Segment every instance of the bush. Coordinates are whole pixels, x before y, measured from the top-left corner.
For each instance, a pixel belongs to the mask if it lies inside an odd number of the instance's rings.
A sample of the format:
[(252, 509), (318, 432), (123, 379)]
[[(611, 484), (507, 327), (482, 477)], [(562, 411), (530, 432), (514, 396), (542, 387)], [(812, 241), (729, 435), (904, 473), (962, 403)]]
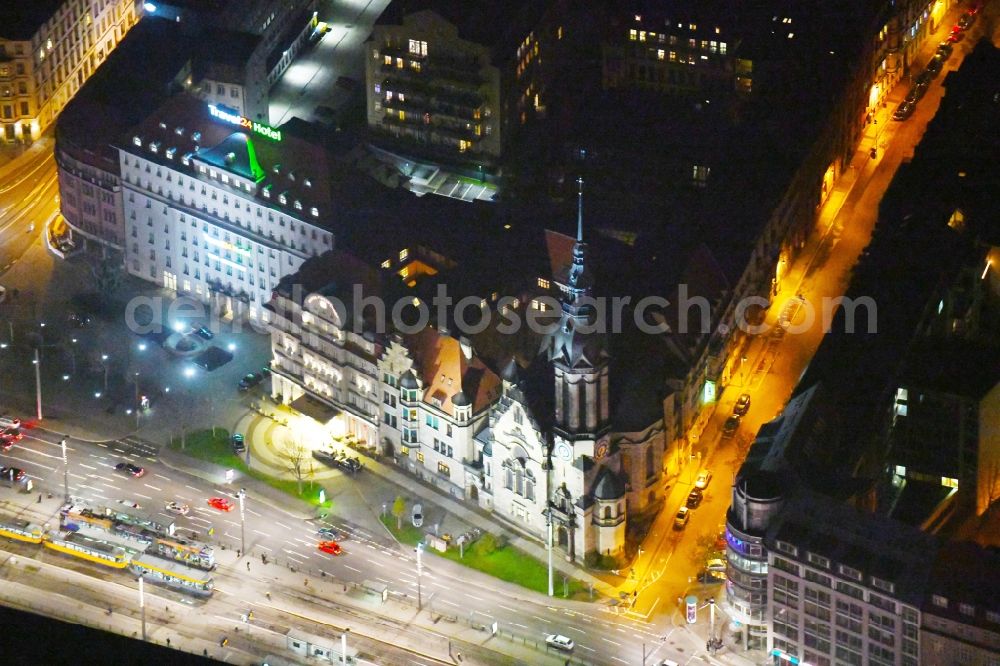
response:
[(474, 545), (473, 547), (477, 555), (484, 556), (490, 555), (496, 552), (499, 548), (497, 539), (492, 533), (485, 533)]
[(616, 557), (609, 555), (601, 555), (599, 561), (598, 565), (600, 569), (608, 570), (612, 570), (620, 568)]
[(601, 556), (595, 551), (591, 551), (586, 554), (584, 560), (585, 566), (588, 568), (599, 568), (599, 561)]

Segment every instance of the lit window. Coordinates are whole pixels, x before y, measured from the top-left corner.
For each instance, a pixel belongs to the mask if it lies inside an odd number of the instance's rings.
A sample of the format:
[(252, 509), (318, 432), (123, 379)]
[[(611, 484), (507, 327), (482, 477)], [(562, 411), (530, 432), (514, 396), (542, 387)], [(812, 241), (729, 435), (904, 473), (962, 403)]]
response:
[(391, 66), (392, 64), (392, 57), (389, 55), (385, 55), (384, 58), (384, 65)]
[(660, 49), (661, 50), (657, 50), (657, 59), (661, 61), (665, 59), (665, 55), (666, 55), (664, 50)]
[(408, 249), (404, 249), (399, 252), (399, 260), (401, 261), (405, 261), (408, 257)]
[(689, 30), (694, 31), (698, 30), (697, 29), (697, 25), (692, 23), (693, 24), (689, 24)]
[(541, 277), (539, 277), (537, 281), (539, 287), (543, 289), (550, 289), (550, 284), (549, 280)]
[(403, 69), (404, 65), (404, 61), (402, 57), (397, 57), (396, 60), (396, 65), (397, 69)]
[(319, 213), (318, 208), (314, 206), (310, 208), (310, 212), (312, 216), (317, 217), (318, 217)]

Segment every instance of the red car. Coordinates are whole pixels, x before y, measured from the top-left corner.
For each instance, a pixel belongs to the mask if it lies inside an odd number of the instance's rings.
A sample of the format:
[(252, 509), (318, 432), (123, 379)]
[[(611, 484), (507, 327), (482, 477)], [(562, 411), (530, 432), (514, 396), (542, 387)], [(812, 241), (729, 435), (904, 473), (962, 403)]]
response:
[(946, 41), (950, 43), (955, 43), (960, 41), (964, 38), (964, 34), (961, 32), (952, 32), (948, 37)]
[(338, 543), (334, 541), (321, 541), (318, 545), (319, 550), (325, 553), (333, 555), (339, 555), (342, 553), (342, 549)]
[(212, 507), (220, 511), (229, 512), (233, 510), (234, 506), (233, 502), (228, 499), (220, 497), (213, 497), (208, 500), (208, 504)]
[(23, 439), (23, 434), (19, 430), (11, 429), (6, 429), (0, 433), (0, 447), (4, 451), (8, 450), (17, 442)]

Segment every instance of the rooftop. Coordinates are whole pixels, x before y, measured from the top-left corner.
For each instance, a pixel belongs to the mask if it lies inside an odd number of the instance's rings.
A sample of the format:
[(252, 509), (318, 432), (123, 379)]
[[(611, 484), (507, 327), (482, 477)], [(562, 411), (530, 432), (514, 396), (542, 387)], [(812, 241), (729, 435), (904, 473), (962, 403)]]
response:
[[(1000, 633), (1000, 625), (996, 621), (996, 615), (1000, 615), (1000, 576), (995, 575), (1000, 569), (1000, 549), (987, 548), (968, 542), (951, 542), (939, 550), (930, 575), (929, 592), (923, 611), (955, 620), (964, 624), (975, 624)], [(933, 603), (931, 594), (947, 599), (947, 608)], [(960, 604), (972, 605), (972, 614), (960, 610)], [(987, 611), (994, 614), (992, 621), (987, 616)]]

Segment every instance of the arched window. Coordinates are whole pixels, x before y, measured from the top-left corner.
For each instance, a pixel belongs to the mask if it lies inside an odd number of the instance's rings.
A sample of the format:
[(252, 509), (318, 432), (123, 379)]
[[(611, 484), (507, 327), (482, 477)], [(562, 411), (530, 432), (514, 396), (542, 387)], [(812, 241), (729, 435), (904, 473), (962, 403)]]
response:
[(520, 407), (515, 406), (514, 415), (514, 420), (517, 425), (523, 425), (523, 413)]
[(610, 506), (605, 506), (603, 512), (603, 518), (606, 519), (611, 519), (612, 515)]
[(523, 468), (518, 468), (515, 472), (515, 482), (516, 480), (515, 492), (519, 495), (524, 495), (524, 473)]
[(648, 445), (645, 454), (646, 458), (646, 478), (650, 478), (654, 476), (655, 472), (655, 468), (654, 453), (653, 449), (651, 445)]
[(505, 467), (504, 472), (504, 485), (505, 489), (510, 490), (513, 488), (513, 472), (509, 467)]

